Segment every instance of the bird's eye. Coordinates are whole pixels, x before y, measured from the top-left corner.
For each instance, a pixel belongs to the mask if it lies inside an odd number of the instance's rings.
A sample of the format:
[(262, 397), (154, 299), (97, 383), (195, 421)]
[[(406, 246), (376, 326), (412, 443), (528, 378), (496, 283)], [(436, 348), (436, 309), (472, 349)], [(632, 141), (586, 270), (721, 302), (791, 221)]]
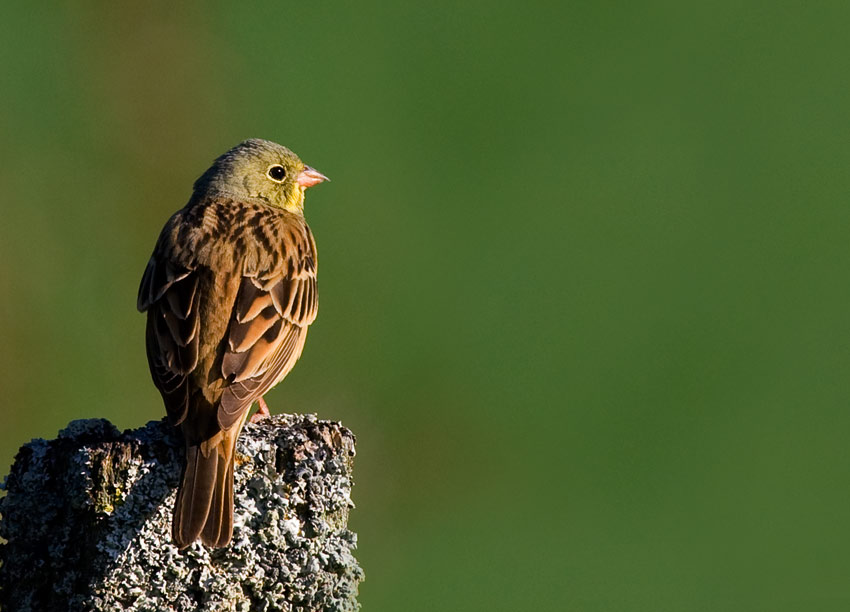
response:
[(272, 165), (268, 170), (267, 175), (273, 180), (277, 182), (282, 182), (286, 175), (286, 171), (284, 167), (280, 165)]

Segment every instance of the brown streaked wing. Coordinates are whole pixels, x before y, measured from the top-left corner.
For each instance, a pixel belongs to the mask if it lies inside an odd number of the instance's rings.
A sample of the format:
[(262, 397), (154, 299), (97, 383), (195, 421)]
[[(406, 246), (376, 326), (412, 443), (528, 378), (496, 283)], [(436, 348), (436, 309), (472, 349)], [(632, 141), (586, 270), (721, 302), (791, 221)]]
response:
[(168, 289), (175, 283), (180, 281), (188, 276), (191, 270), (182, 266), (175, 265), (167, 261), (158, 261), (156, 256), (152, 256), (149, 261), (140, 284), (137, 300), (137, 309), (141, 312), (146, 311), (155, 301), (159, 300)]
[(261, 397), (286, 376), (294, 366), (302, 352), (308, 329), (288, 324), (286, 333), (282, 338), (277, 350), (272, 355), (264, 371), (256, 376), (240, 382), (234, 382), (226, 388), (221, 398), (218, 416), (219, 425), (223, 428), (231, 427), (257, 399)]
[(282, 233), (285, 258), (275, 272), (243, 277), (231, 320), (227, 344), (222, 363), (222, 375), (231, 382), (221, 398), (218, 418), (221, 427), (226, 428), (236, 421), (250, 405), (283, 378), (292, 368), (303, 350), (308, 325), (315, 320), (318, 304), (315, 257), (315, 244), (305, 225), (303, 232), (290, 231)]
[(152, 258), (148, 265), (140, 287), (138, 305), (141, 310), (148, 310), (146, 342), (150, 370), (154, 383), (162, 393), (168, 414), (176, 425), (186, 416), (188, 394), (187, 375), (197, 366), (199, 349), (198, 278), (194, 271)]

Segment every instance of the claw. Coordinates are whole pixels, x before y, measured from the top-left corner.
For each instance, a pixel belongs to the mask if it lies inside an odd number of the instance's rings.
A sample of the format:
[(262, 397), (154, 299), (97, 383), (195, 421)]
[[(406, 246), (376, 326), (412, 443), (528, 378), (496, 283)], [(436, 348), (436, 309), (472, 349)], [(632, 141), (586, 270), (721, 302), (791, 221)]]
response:
[(260, 397), (258, 401), (258, 410), (250, 417), (249, 421), (252, 423), (257, 423), (269, 417), (270, 413), (268, 406), (265, 401), (263, 397)]

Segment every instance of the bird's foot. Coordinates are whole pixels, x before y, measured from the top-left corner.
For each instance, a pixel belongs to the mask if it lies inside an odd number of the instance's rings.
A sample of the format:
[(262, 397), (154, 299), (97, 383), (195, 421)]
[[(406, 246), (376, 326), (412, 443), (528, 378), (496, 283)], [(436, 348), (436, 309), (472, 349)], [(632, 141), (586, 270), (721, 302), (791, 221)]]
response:
[(258, 401), (258, 410), (250, 417), (249, 421), (252, 423), (257, 423), (261, 421), (270, 416), (270, 412), (268, 406), (262, 396)]

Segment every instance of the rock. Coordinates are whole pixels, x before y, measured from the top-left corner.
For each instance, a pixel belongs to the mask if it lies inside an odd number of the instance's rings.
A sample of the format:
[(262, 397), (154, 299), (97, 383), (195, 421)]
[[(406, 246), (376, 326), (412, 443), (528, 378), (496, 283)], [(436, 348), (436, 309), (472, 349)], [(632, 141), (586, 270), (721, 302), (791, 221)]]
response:
[(338, 423), (318, 420), (315, 416), (279, 415), (246, 426), (240, 437), (236, 456), (234, 534), (231, 544), (223, 549), (207, 549), (199, 541), (181, 552), (171, 543), (170, 524), (175, 492), (181, 472), (182, 444), (175, 429), (163, 421), (150, 422), (144, 427), (122, 433), (106, 420), (73, 421), (54, 441), (34, 440), (21, 448), (3, 487), (7, 494), (0, 501), (0, 536), (7, 541), (0, 548), (0, 607), (4, 612), (61, 610), (102, 611), (126, 610), (227, 611), (357, 611), (356, 594), (364, 575), (352, 553), (356, 547), (356, 535), (346, 528), (350, 508), (355, 437)]

